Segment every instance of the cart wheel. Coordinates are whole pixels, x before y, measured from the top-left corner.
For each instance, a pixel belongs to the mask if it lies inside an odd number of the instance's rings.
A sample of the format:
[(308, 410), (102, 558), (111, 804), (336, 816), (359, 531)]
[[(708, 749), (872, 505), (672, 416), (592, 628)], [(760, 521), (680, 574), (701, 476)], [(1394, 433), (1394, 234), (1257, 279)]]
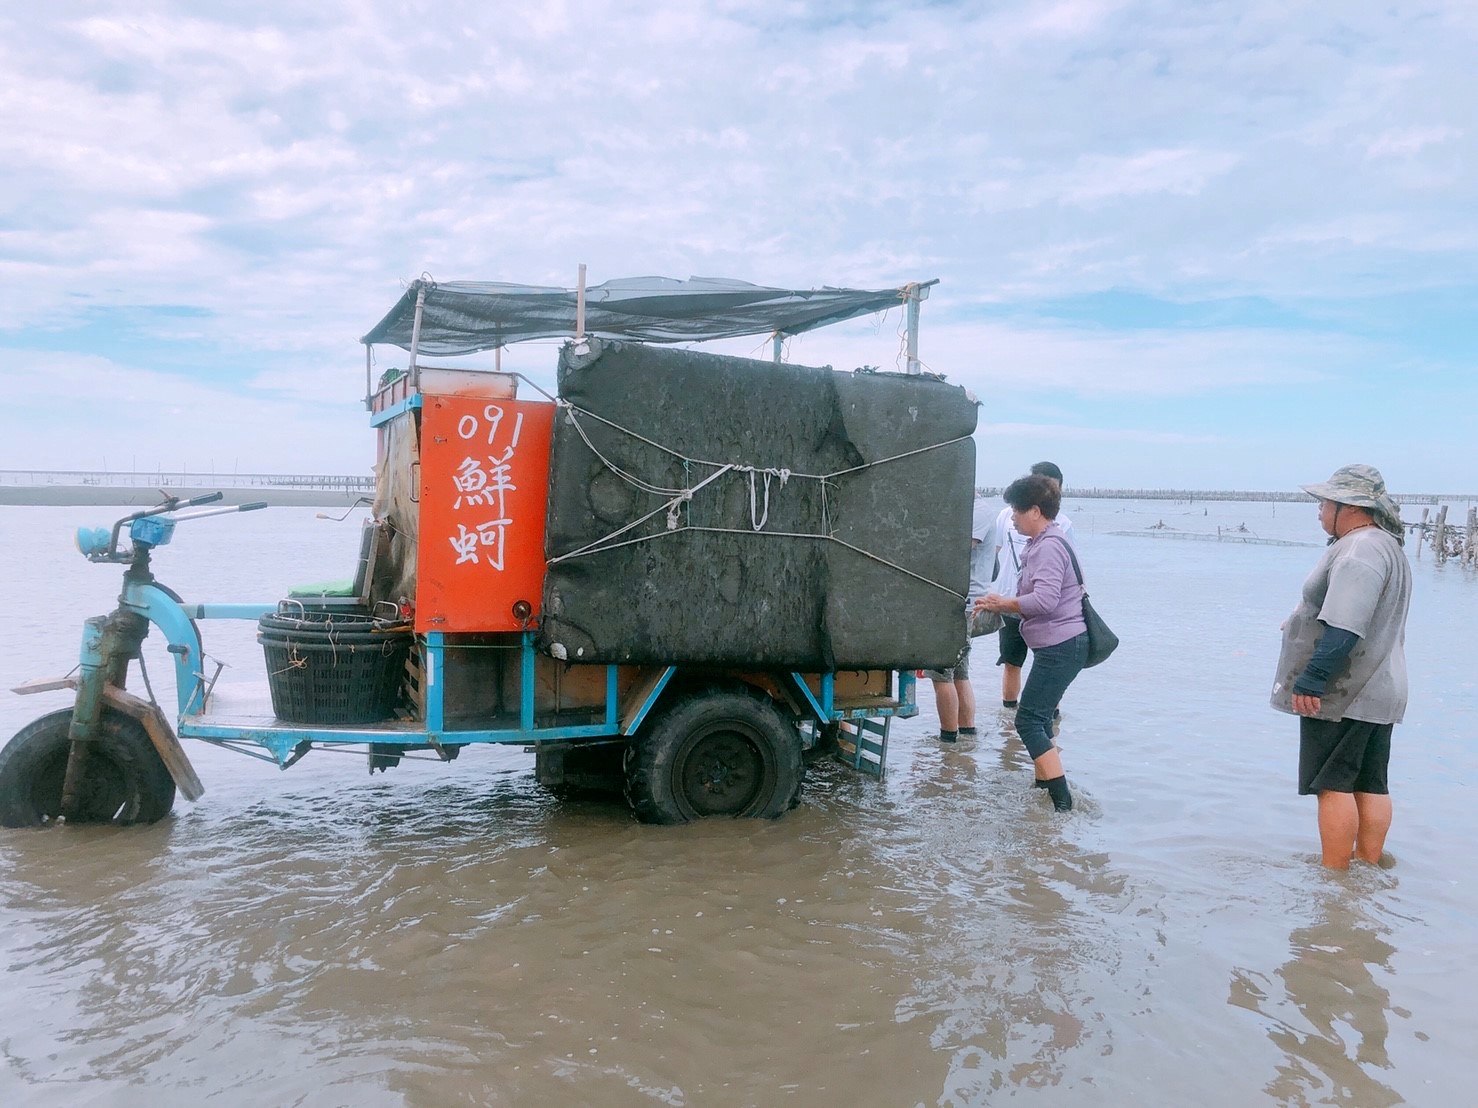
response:
[[(140, 722), (105, 707), (97, 737), (89, 754), (76, 823), (154, 823), (169, 813), (175, 797), (175, 784)], [(58, 818), (70, 745), (68, 735), (72, 714), (71, 708), (50, 713), (25, 726), (0, 752), (0, 826), (21, 827), (46, 824)]]
[(744, 691), (711, 689), (692, 693), (672, 704), (628, 750), (626, 794), (638, 818), (643, 822), (671, 824), (712, 817), (775, 818), (797, 805), (803, 773), (799, 735), (770, 702)]

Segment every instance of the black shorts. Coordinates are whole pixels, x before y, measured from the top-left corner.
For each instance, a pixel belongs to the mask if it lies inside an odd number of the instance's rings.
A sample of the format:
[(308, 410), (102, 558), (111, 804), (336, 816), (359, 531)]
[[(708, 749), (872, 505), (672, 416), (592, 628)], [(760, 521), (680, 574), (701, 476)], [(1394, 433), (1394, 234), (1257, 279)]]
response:
[(1028, 649), (1020, 630), (1021, 622), (1020, 617), (1003, 617), (1002, 627), (998, 633), (999, 645), (999, 654), (997, 665), (1010, 665), (1020, 669), (1026, 663)]
[(1387, 774), (1393, 725), (1371, 723), (1353, 719), (1327, 721), (1303, 717), (1301, 721), (1299, 775), (1299, 795), (1311, 795), (1323, 792), (1388, 794)]

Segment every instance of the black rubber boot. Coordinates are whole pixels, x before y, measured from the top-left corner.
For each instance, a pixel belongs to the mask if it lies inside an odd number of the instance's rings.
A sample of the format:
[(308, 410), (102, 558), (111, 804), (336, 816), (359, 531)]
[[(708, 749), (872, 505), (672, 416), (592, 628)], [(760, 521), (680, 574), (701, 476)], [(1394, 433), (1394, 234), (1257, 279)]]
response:
[(1043, 783), (1057, 811), (1070, 811), (1073, 807), (1072, 796), (1064, 776), (1058, 776)]
[(961, 736), (974, 736), (978, 733), (976, 726), (971, 726), (967, 727), (960, 727), (957, 733)]
[(957, 740), (957, 731), (953, 730), (945, 730), (941, 729), (939, 736), (939, 740), (943, 743), (954, 744)]
[(1003, 708), (1016, 708), (1020, 705), (1018, 700), (1003, 700), (1002, 703)]

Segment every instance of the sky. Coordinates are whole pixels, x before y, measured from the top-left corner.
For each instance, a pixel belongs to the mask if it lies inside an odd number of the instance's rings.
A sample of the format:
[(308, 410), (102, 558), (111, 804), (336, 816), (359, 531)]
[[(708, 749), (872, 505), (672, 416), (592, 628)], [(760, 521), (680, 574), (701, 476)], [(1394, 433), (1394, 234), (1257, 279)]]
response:
[[(0, 470), (73, 468), (355, 474), (371, 471), (375, 443), (364, 408), (364, 349), (358, 342), (418, 276), (574, 287), (581, 262), (592, 284), (625, 276), (724, 277), (783, 287), (890, 287), (938, 278), (922, 312), (921, 361), (979, 397), (978, 483), (1000, 485), (1047, 457), (1078, 487), (1293, 490), (1353, 461), (1378, 465), (1395, 492), (1478, 493), (1478, 82), (1478, 5), (1471, 0), (930, 2), (854, 0), (544, 0), (531, 4), (417, 0), (53, 3), (0, 14), (0, 343), (8, 374), (0, 421)], [(791, 339), (785, 356), (798, 364), (901, 368), (901, 311)], [(502, 366), (551, 383), (558, 347), (552, 341), (507, 350)], [(718, 349), (769, 357), (760, 336)], [(376, 348), (376, 373), (405, 359), (396, 348)]]

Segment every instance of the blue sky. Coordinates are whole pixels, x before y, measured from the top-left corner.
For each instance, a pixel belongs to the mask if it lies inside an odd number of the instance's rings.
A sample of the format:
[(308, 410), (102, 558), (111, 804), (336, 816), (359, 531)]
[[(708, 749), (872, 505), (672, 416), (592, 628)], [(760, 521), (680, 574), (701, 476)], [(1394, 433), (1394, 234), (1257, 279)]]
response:
[[(86, 467), (367, 473), (374, 451), (362, 406), (364, 334), (416, 275), (571, 286), (582, 261), (592, 282), (639, 275), (732, 277), (768, 285), (884, 287), (940, 278), (923, 311), (922, 360), (980, 397), (979, 481), (1001, 484), (1043, 456), (1059, 461), (1072, 485), (1290, 489), (1356, 460), (1379, 465), (1396, 491), (1477, 492), (1478, 93), (1469, 73), (1478, 49), (1478, 6), (1468, 1), (1300, 3), (1078, 0), (981, 4), (785, 0), (539, 3), (61, 3), (0, 18), (0, 353), (10, 370), (0, 421), (0, 469)], [(792, 340), (789, 359), (810, 364), (895, 366), (902, 320), (897, 314)], [(556, 350), (546, 343), (509, 351), (503, 364), (548, 381)], [(725, 349), (765, 356), (763, 339)]]

